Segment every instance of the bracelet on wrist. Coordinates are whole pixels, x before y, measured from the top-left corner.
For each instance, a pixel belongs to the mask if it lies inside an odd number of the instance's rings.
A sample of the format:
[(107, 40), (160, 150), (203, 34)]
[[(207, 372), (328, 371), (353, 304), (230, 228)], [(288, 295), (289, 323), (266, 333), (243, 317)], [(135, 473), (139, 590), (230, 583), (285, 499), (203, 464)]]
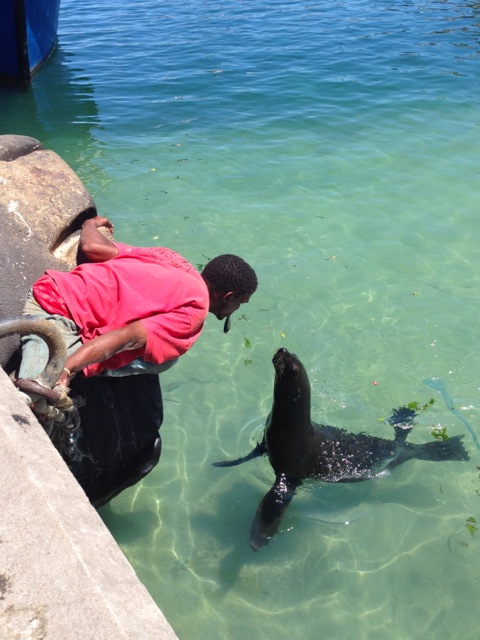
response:
[(71, 372), (68, 368), (64, 367), (63, 369), (64, 373), (65, 371), (70, 379), (71, 376)]

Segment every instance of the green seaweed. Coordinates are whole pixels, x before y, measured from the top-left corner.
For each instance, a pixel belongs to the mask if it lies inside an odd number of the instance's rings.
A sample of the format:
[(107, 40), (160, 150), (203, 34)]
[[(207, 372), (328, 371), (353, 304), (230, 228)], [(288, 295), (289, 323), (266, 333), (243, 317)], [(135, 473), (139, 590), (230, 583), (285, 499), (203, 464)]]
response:
[(469, 532), (472, 537), (474, 537), (475, 533), (478, 529), (475, 525), (478, 523), (474, 517), (470, 517), (468, 518), (467, 518), (465, 526)]
[(437, 440), (441, 440), (445, 441), (448, 440), (447, 430), (446, 427), (442, 427), (441, 425), (438, 425), (432, 428), (432, 436)]
[(426, 403), (422, 405), (416, 401), (410, 402), (407, 406), (408, 408), (418, 412), (418, 411), (422, 411), (426, 410), (429, 406), (432, 406), (435, 402), (436, 401), (432, 398)]
[(208, 263), (211, 259), (211, 258), (204, 254), (202, 254), (202, 258), (203, 258), (207, 261), (204, 263), (196, 263), (195, 268), (200, 272), (202, 272), (207, 262)]

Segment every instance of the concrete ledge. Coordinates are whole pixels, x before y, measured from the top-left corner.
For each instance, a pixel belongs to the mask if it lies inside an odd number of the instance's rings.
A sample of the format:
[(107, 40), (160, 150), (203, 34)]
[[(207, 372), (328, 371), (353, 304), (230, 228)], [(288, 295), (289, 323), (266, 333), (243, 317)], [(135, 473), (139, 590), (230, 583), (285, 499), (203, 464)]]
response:
[(0, 637), (4, 640), (154, 640), (173, 640), (177, 637), (124, 556), (120, 549), (44, 432), (29, 410), (22, 402), (4, 371), (0, 367), (0, 559)]

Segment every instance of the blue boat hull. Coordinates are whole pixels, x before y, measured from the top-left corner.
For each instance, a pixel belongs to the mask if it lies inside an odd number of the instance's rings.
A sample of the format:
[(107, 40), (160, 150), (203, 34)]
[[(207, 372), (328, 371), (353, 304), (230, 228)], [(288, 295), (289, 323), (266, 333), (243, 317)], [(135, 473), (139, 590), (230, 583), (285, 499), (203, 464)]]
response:
[(53, 51), (57, 41), (57, 32), (60, 4), (60, 0), (0, 0), (0, 82), (28, 86), (32, 75)]

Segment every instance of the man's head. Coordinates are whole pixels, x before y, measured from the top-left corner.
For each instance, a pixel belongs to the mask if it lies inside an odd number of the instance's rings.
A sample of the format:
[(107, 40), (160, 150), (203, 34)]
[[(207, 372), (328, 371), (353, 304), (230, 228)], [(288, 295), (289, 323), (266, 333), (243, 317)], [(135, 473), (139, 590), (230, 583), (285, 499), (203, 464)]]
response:
[(226, 332), (229, 327), (228, 319), (233, 312), (237, 310), (242, 303), (247, 303), (252, 295), (256, 290), (258, 284), (257, 277), (251, 266), (238, 256), (230, 254), (224, 254), (213, 259), (206, 264), (201, 274), (207, 285), (210, 297), (209, 311), (221, 320), (227, 318), (225, 328)]

